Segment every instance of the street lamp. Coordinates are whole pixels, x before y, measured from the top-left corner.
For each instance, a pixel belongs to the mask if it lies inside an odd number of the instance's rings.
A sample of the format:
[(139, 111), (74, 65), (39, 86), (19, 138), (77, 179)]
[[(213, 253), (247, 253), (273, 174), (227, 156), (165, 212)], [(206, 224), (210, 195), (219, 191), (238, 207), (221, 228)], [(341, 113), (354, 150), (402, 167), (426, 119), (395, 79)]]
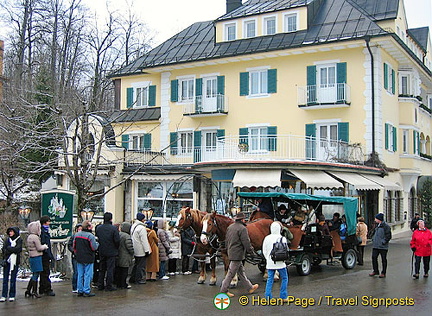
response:
[(20, 218), (24, 221), (24, 224), (26, 227), (29, 222), (29, 217), (32, 210), (32, 208), (28, 206), (24, 205), (25, 206), (21, 206), (18, 211), (19, 213)]
[(239, 207), (235, 207), (237, 206), (233, 207), (230, 209), (231, 214), (233, 217), (237, 215), (240, 211), (241, 213), (241, 208)]
[(94, 213), (91, 209), (87, 208), (83, 209), (80, 213), (81, 217), (83, 221), (86, 220), (90, 221), (91, 222), (93, 218), (94, 214)]
[(142, 212), (144, 215), (146, 219), (147, 220), (151, 220), (151, 219), (153, 215), (153, 211), (154, 213), (153, 209), (149, 208), (151, 209), (146, 210), (142, 210)]

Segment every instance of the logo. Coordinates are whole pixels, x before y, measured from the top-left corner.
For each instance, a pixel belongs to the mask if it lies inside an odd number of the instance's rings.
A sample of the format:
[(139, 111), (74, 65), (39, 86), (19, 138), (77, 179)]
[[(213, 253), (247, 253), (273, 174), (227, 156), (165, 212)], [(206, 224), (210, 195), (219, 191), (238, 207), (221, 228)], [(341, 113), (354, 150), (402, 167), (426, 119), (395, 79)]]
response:
[(213, 302), (215, 307), (220, 310), (224, 310), (228, 308), (230, 305), (230, 300), (229, 296), (225, 293), (219, 293), (214, 297), (214, 301)]

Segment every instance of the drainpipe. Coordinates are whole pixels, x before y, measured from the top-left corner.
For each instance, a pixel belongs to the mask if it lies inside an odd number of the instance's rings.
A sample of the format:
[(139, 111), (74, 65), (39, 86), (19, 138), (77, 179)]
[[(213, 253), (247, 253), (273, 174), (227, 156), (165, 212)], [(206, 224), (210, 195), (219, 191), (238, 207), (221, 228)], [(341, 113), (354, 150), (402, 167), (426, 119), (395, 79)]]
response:
[(372, 163), (374, 167), (375, 165), (375, 113), (375, 97), (374, 68), (374, 59), (370, 46), (370, 36), (365, 36), (365, 42), (371, 58), (371, 91), (371, 100), (372, 122)]

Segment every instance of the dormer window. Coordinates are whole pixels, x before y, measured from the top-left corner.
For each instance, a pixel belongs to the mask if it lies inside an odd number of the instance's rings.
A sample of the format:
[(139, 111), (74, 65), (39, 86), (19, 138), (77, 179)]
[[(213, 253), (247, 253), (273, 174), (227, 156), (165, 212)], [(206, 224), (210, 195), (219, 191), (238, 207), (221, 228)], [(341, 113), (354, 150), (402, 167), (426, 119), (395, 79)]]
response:
[(285, 32), (293, 32), (297, 31), (298, 27), (298, 22), (297, 13), (293, 13), (289, 14), (286, 14), (284, 17), (284, 28)]
[(224, 28), (225, 34), (225, 40), (227, 41), (231, 41), (236, 40), (236, 23), (227, 23), (229, 24), (225, 24), (225, 30)]
[(274, 16), (270, 16), (272, 17), (265, 17), (263, 21), (264, 30), (263, 34), (266, 35), (272, 35), (276, 33), (276, 17)]
[(255, 37), (256, 35), (256, 21), (254, 20), (249, 20), (244, 22), (244, 37), (247, 38)]

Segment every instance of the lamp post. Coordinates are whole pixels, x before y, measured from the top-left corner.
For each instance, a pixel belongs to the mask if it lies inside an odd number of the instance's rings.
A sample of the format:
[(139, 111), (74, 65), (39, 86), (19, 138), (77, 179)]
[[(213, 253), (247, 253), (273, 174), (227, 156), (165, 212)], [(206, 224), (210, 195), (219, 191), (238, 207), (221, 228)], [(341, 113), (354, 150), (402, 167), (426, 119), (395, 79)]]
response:
[(230, 210), (232, 217), (236, 216), (240, 211), (241, 213), (241, 209), (242, 208), (238, 207), (235, 206), (230, 209)]
[(142, 212), (144, 215), (146, 219), (147, 220), (151, 220), (152, 217), (154, 212), (153, 209), (149, 208), (151, 209), (146, 210), (142, 210)]
[(83, 221), (86, 220), (90, 221), (91, 222), (93, 218), (94, 214), (94, 213), (91, 209), (87, 208), (83, 209), (80, 213), (80, 215)]
[(20, 218), (24, 221), (24, 226), (25, 224), (26, 228), (30, 220), (29, 219), (30, 214), (32, 210), (32, 208), (28, 206), (24, 205), (25, 206), (21, 206), (18, 211), (19, 213)]

